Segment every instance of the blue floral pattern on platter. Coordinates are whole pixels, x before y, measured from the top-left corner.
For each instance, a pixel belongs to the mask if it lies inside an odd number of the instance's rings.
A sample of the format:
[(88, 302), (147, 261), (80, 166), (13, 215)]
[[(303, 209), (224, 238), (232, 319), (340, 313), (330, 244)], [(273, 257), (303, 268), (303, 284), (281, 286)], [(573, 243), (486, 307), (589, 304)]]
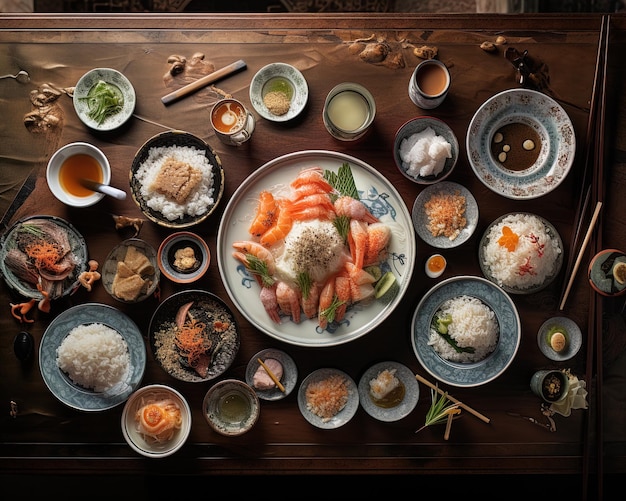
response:
[[(400, 195), (392, 184), (371, 166), (356, 158), (342, 153), (320, 150), (311, 150), (288, 154), (273, 160), (258, 169), (245, 180), (232, 196), (226, 208), (218, 231), (217, 244), (218, 267), (226, 290), (234, 304), (247, 319), (260, 330), (271, 337), (295, 345), (309, 347), (323, 347), (337, 345), (349, 342), (368, 333), (388, 317), (399, 303), (408, 288), (413, 271), (417, 250), (416, 237), (410, 214)], [(349, 163), (362, 200), (372, 213), (391, 228), (392, 234), (387, 261), (382, 264), (383, 271), (394, 271), (399, 285), (399, 292), (390, 302), (374, 301), (354, 305), (350, 307), (341, 323), (332, 323), (325, 329), (319, 328), (317, 319), (303, 319), (297, 324), (287, 317), (283, 317), (280, 324), (274, 323), (265, 311), (259, 297), (260, 289), (255, 280), (240, 262), (233, 257), (233, 241), (250, 239), (248, 229), (255, 213), (261, 190), (268, 189), (281, 197), (288, 192), (289, 184), (302, 169), (316, 166), (336, 172), (343, 163)]]
[[(104, 304), (94, 303), (86, 303), (69, 308), (58, 315), (50, 324), (43, 334), (39, 352), (39, 365), (44, 382), (55, 397), (68, 406), (83, 411), (103, 411), (114, 407), (124, 402), (139, 385), (144, 375), (146, 363), (146, 349), (142, 335), (138, 327), (126, 314), (115, 308)], [(130, 365), (125, 380), (105, 392), (96, 392), (82, 387), (74, 383), (57, 365), (57, 349), (72, 329), (80, 325), (100, 323), (113, 329), (122, 335), (127, 344), (130, 357)]]
[[(482, 385), (495, 379), (507, 369), (515, 357), (521, 341), (521, 324), (519, 315), (513, 301), (505, 291), (485, 278), (470, 276), (451, 277), (441, 282), (429, 290), (418, 304), (413, 316), (411, 328), (411, 340), (414, 352), (423, 368), (438, 380), (453, 386), (462, 387), (472, 387)], [(496, 349), (482, 361), (471, 363), (458, 363), (445, 360), (429, 344), (431, 320), (444, 301), (463, 295), (474, 297), (486, 304), (495, 314), (500, 333)]]
[[(469, 125), (466, 138), (466, 148), (469, 162), (474, 172), (481, 182), (496, 193), (511, 199), (531, 199), (540, 197), (554, 190), (565, 179), (573, 164), (576, 147), (576, 142), (573, 124), (564, 109), (554, 100), (541, 92), (525, 89), (509, 89), (489, 98), (476, 112)], [(517, 122), (525, 124), (535, 130), (539, 137), (541, 143), (539, 155), (534, 165), (522, 171), (514, 171), (505, 168), (493, 158), (490, 146), (494, 134), (504, 125)]]

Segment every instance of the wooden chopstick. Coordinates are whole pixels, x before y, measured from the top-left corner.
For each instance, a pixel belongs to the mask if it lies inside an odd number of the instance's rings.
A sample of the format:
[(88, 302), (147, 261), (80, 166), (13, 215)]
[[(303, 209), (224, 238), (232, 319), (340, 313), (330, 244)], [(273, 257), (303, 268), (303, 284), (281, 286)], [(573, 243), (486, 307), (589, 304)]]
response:
[(563, 310), (575, 278), (582, 259), (598, 218), (602, 206), (602, 202), (598, 201), (584, 239), (580, 249), (573, 269), (570, 275), (566, 289), (559, 307), (559, 310)]
[(490, 419), (467, 405), (451, 396), (442, 390), (436, 385), (433, 384), (418, 374), (414, 375), (418, 381), (435, 390), (441, 395), (445, 395), (449, 400), (456, 404), (463, 409), (467, 411), (480, 419), (486, 423), (490, 423)]
[(169, 104), (187, 95), (196, 91), (205, 86), (245, 68), (246, 68), (246, 64), (243, 60), (239, 60), (226, 66), (187, 85), (162, 97), (161, 100), (165, 105)]
[(286, 390), (284, 386), (279, 380), (276, 376), (263, 361), (259, 358), (257, 358), (257, 360), (273, 381), (280, 390), (285, 394)]

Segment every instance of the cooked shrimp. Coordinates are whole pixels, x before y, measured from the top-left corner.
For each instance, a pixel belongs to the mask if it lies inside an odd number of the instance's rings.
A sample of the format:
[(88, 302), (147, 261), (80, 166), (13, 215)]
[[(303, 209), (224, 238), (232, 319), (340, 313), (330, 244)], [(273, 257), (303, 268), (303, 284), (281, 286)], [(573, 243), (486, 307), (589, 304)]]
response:
[(335, 277), (331, 277), (326, 282), (322, 288), (320, 294), (318, 309), (318, 325), (324, 330), (327, 326), (328, 322), (333, 320), (334, 316), (334, 312), (330, 309), (335, 298)]
[(295, 189), (293, 189), (289, 199), (293, 201), (297, 201), (302, 199), (307, 196), (319, 194), (327, 194), (332, 192), (332, 187), (329, 185), (324, 185), (316, 183), (308, 183), (310, 184), (305, 184)]
[(300, 295), (298, 291), (283, 281), (278, 281), (276, 288), (276, 296), (279, 308), (286, 315), (290, 315), (295, 323), (300, 323), (301, 313)]
[(367, 247), (364, 259), (363, 266), (367, 266), (380, 263), (386, 259), (388, 254), (388, 246), (391, 235), (391, 231), (388, 225), (379, 222), (368, 225), (367, 230)]
[(320, 297), (321, 286), (318, 282), (313, 282), (309, 288), (306, 297), (303, 295), (301, 300), (303, 313), (309, 319), (317, 316)]
[(334, 210), (330, 209), (320, 206), (312, 206), (296, 211), (291, 211), (292, 220), (303, 221), (314, 219), (331, 220), (335, 218), (335, 214)]
[(279, 213), (279, 207), (278, 203), (271, 192), (264, 190), (259, 194), (259, 202), (255, 216), (250, 226), (249, 231), (250, 234), (255, 237), (259, 237), (271, 228), (276, 223)]
[(318, 166), (303, 169), (299, 174), (291, 183), (290, 185), (293, 189), (297, 189), (307, 185), (316, 185), (328, 192), (333, 191), (332, 187), (324, 177), (322, 168)]
[(289, 210), (292, 212), (297, 212), (307, 208), (316, 207), (322, 207), (328, 210), (334, 210), (332, 202), (327, 194), (313, 194), (304, 197), (296, 201), (291, 204)]
[(357, 302), (362, 301), (370, 297), (374, 294), (374, 287), (375, 277), (368, 273), (364, 270), (357, 267), (352, 262), (346, 262), (345, 267), (348, 273), (348, 276), (350, 280), (351, 298), (353, 302)]
[(356, 219), (350, 219), (350, 230), (348, 236), (348, 242), (353, 262), (358, 269), (363, 268), (364, 264), (364, 259), (367, 251), (368, 239), (367, 223)]
[(273, 321), (278, 324), (281, 323), (279, 307), (276, 294), (276, 285), (268, 287), (261, 287), (260, 298), (265, 310)]
[(352, 197), (348, 196), (342, 196), (335, 201), (334, 206), (335, 211), (339, 216), (344, 215), (350, 217), (351, 219), (355, 219), (369, 223), (379, 222), (378, 220), (368, 209), (363, 202)]
[(258, 271), (251, 261), (249, 256), (254, 256), (265, 267), (268, 274), (273, 275), (276, 268), (273, 254), (261, 244), (251, 241), (235, 241), (232, 245), (239, 252), (234, 252), (233, 256), (241, 261), (248, 269)]
[(341, 303), (337, 308), (335, 312), (335, 321), (340, 321), (343, 319), (352, 296), (350, 279), (345, 275), (339, 273), (335, 279), (335, 294), (337, 298)]

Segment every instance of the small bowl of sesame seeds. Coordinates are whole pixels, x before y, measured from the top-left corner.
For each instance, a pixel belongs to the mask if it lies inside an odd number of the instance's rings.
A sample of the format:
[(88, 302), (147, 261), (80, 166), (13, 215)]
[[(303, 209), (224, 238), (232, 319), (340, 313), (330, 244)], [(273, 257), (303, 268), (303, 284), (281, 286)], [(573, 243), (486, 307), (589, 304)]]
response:
[(300, 114), (306, 105), (308, 98), (308, 84), (301, 72), (293, 66), (285, 63), (278, 62), (266, 65), (255, 74), (250, 85), (250, 100), (253, 107), (263, 118), (275, 122), (283, 122), (291, 120)]

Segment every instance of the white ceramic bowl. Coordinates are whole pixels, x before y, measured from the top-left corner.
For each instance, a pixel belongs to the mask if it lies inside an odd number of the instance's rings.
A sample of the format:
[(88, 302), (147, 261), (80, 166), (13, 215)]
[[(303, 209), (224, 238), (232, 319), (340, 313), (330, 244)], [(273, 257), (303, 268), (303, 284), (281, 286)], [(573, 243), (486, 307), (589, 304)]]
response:
[[(83, 123), (92, 129), (102, 131), (108, 131), (116, 129), (125, 123), (132, 115), (134, 111), (136, 102), (136, 96), (135, 91), (131, 83), (123, 74), (116, 70), (108, 68), (95, 68), (83, 75), (79, 80), (76, 85), (73, 96), (73, 102), (76, 113)], [(111, 114), (101, 121), (94, 119), (90, 114), (90, 92), (101, 81), (106, 83), (121, 100), (121, 109), (115, 113)]]
[[(143, 387), (135, 391), (127, 401), (124, 407), (121, 419), (121, 427), (124, 438), (130, 447), (143, 456), (154, 458), (160, 458), (172, 455), (184, 445), (190, 433), (192, 422), (192, 415), (188, 403), (180, 392), (166, 385), (155, 384)], [(168, 440), (157, 441), (149, 435), (144, 434), (139, 431), (136, 413), (147, 403), (159, 402), (161, 406), (167, 400), (179, 408), (181, 420), (180, 428), (175, 430), (173, 436)]]
[[(69, 192), (67, 184), (61, 181), (61, 172), (63, 164), (71, 157), (78, 155), (87, 155), (96, 160), (101, 169), (101, 183), (106, 185), (110, 183), (111, 177), (111, 168), (108, 160), (105, 154), (97, 147), (88, 143), (82, 142), (73, 142), (62, 147), (53, 154), (48, 163), (46, 173), (47, 184), (55, 197), (60, 201), (69, 206), (76, 207), (88, 207), (93, 205), (100, 201), (105, 195), (99, 192), (89, 192), (85, 190), (76, 191), (75, 194)], [(63, 170), (70, 169), (66, 166)]]
[[(308, 98), (308, 85), (302, 73), (292, 65), (278, 62), (269, 64), (260, 69), (254, 76), (250, 85), (250, 101), (256, 111), (265, 119), (276, 122), (284, 122), (292, 119), (299, 115), (306, 105)], [(265, 98), (268, 93), (274, 91), (282, 92), (287, 95), (290, 102), (289, 108), (286, 113), (280, 114), (272, 113), (265, 103)]]
[[(396, 132), (393, 151), (394, 160), (401, 173), (408, 179), (416, 183), (425, 185), (436, 183), (445, 179), (451, 174), (457, 162), (459, 154), (459, 145), (458, 140), (453, 130), (442, 120), (434, 117), (426, 116), (421, 116), (412, 119), (404, 123)], [(434, 131), (437, 136), (443, 137), (451, 146), (451, 158), (446, 158), (442, 171), (436, 175), (421, 176), (418, 171), (414, 176), (409, 171), (410, 165), (402, 159), (400, 151), (403, 141), (416, 134), (424, 132), (429, 127)]]
[(260, 414), (260, 402), (256, 393), (250, 386), (242, 381), (234, 379), (226, 379), (215, 384), (208, 390), (204, 397), (202, 411), (205, 418), (213, 430), (222, 435), (229, 436), (237, 436), (248, 432), (256, 423)]

